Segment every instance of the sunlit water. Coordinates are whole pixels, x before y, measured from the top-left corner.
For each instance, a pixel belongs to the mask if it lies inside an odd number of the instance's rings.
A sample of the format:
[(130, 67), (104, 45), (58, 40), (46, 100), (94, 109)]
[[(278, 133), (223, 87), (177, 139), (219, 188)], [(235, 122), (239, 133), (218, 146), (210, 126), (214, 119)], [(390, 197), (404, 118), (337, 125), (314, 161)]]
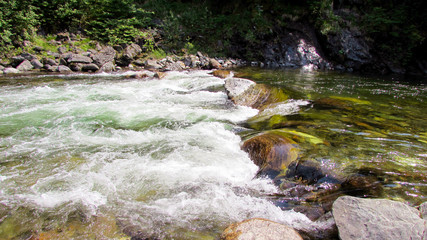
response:
[[(31, 237), (45, 239), (127, 239), (131, 236), (173, 239), (215, 239), (229, 223), (259, 216), (301, 229), (323, 228), (318, 223), (314, 223), (302, 214), (291, 211), (284, 211), (275, 205), (270, 196), (283, 193), (268, 179), (255, 178), (258, 169), (240, 148), (243, 122), (257, 114), (257, 110), (231, 105), (223, 88), (224, 80), (212, 76), (206, 71), (170, 72), (162, 79), (131, 79), (125, 74), (116, 74), (8, 77), (0, 80), (0, 239), (27, 239)], [(313, 159), (338, 172), (351, 172), (364, 167), (380, 169), (386, 176), (395, 177), (390, 181), (385, 181), (387, 191), (385, 197), (400, 199), (416, 204), (426, 200), (427, 144), (426, 85), (391, 82), (348, 75), (321, 73), (301, 73), (297, 71), (262, 71), (258, 69), (242, 70), (248, 78), (282, 87), (292, 98), (272, 111), (287, 117), (292, 121), (309, 119), (316, 127), (295, 127), (297, 131), (315, 136), (329, 143), (314, 146), (301, 144), (301, 158)], [(311, 107), (311, 101), (326, 96), (338, 96), (359, 99), (356, 111), (318, 110)]]
[(254, 179), (257, 168), (240, 148), (240, 137), (235, 134), (236, 124), (256, 114), (256, 110), (245, 107), (237, 107), (230, 104), (223, 89), (224, 80), (214, 77), (203, 71), (189, 72), (171, 72), (162, 80), (148, 78), (143, 80), (127, 79), (126, 74), (108, 75), (34, 76), (5, 79), (1, 82), (0, 97), (1, 108), (0, 117), (0, 238), (26, 239), (30, 236), (83, 239), (92, 238), (121, 238), (123, 234), (164, 238), (189, 239), (209, 236), (216, 237), (230, 223), (253, 217), (262, 217), (300, 227), (311, 224), (304, 215), (290, 211), (284, 212), (263, 197), (277, 191), (269, 179)]

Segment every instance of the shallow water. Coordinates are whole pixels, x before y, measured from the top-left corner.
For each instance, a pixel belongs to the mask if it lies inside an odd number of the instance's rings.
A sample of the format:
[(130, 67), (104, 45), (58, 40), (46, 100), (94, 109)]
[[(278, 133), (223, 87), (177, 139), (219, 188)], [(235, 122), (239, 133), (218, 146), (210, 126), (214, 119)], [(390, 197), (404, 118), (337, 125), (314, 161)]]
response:
[[(24, 76), (0, 79), (0, 239), (27, 239), (31, 237), (46, 239), (126, 239), (130, 236), (175, 239), (215, 239), (229, 223), (255, 217), (261, 217), (288, 224), (300, 229), (322, 228), (302, 214), (291, 211), (284, 211), (271, 201), (271, 196), (281, 192), (269, 179), (255, 177), (258, 169), (240, 148), (242, 123), (256, 115), (258, 110), (232, 105), (223, 90), (224, 80), (209, 75), (207, 71), (171, 72), (162, 80), (128, 78), (129, 73), (84, 75)], [(427, 96), (425, 83), (412, 84), (333, 73), (302, 73), (298, 71), (273, 71), (254, 69), (242, 70), (246, 77), (283, 88), (290, 96), (290, 100), (272, 111), (293, 121), (309, 120), (318, 127), (292, 127), (287, 129), (311, 135), (329, 144), (300, 143), (303, 150), (300, 157), (319, 161), (327, 168), (350, 173), (364, 167), (379, 169), (389, 181), (384, 181), (387, 198), (402, 199), (414, 205), (426, 200), (427, 142), (425, 101)], [(355, 102), (351, 110), (318, 110), (311, 107), (311, 101), (327, 96), (337, 96)]]

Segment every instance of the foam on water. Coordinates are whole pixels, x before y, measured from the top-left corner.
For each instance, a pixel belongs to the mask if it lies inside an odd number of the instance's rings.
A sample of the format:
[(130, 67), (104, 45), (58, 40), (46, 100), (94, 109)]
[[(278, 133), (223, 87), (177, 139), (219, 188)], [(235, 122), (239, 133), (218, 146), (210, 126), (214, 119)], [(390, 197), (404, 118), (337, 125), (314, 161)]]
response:
[(267, 200), (264, 196), (275, 193), (276, 189), (269, 179), (253, 179), (258, 169), (240, 148), (240, 138), (230, 131), (230, 126), (255, 115), (258, 111), (244, 107), (230, 107), (225, 92), (208, 90), (223, 85), (224, 80), (211, 76), (204, 71), (190, 72), (171, 72), (162, 80), (134, 80), (87, 82), (83, 80), (57, 85), (25, 86), (13, 91), (8, 91), (7, 87), (1, 89), (0, 102), (6, 106), (0, 113), (0, 149), (2, 167), (0, 168), (1, 194), (0, 201), (12, 208), (18, 205), (41, 209), (65, 208), (71, 211), (84, 206), (88, 215), (99, 213), (107, 209), (124, 223), (162, 235), (171, 224), (176, 228), (207, 229), (254, 217), (261, 217), (303, 228), (311, 224), (304, 215), (290, 211), (284, 212)]

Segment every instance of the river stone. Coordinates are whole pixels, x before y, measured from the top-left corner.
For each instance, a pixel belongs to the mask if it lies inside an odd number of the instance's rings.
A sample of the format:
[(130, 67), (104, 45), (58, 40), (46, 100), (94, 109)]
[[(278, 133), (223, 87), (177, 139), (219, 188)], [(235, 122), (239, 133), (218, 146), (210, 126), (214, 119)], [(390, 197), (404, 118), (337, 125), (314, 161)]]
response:
[(10, 67), (3, 69), (3, 73), (6, 74), (16, 74), (21, 72), (18, 70), (18, 69)]
[(68, 67), (64, 65), (59, 65), (56, 69), (57, 72), (65, 73), (68, 72), (72, 72), (72, 70)]
[(94, 72), (99, 70), (99, 68), (96, 64), (92, 63), (90, 64), (84, 64), (81, 69), (83, 71), (92, 71)]
[(333, 204), (332, 212), (338, 228), (340, 239), (344, 240), (365, 239), (409, 239), (413, 240), (420, 239), (427, 239), (427, 221), (420, 218), (420, 213), (418, 210), (400, 202), (383, 199), (365, 199), (348, 196), (344, 196), (337, 199)]
[(250, 80), (239, 78), (230, 78), (225, 81), (225, 89), (229, 98), (232, 99), (235, 97), (240, 95), (245, 91), (251, 86), (256, 84), (256, 83)]
[(115, 64), (111, 61), (112, 62), (108, 62), (101, 66), (100, 71), (103, 72), (110, 72), (115, 70)]
[(68, 64), (69, 63), (79, 63), (88, 64), (93, 62), (93, 61), (90, 57), (84, 56), (80, 54), (71, 54), (70, 56), (66, 57), (63, 58), (67, 59)]
[(265, 219), (255, 218), (232, 224), (224, 230), (221, 236), (221, 240), (254, 240), (252, 239), (261, 240), (272, 240), (276, 239), (287, 240), (302, 240), (303, 238), (292, 228), (286, 225), (278, 223)]
[(422, 218), (426, 220), (427, 220), (427, 202), (424, 202), (424, 203), (420, 205), (419, 210), (421, 213)]
[(251, 107), (257, 109), (262, 110), (267, 107), (271, 104), (281, 102), (287, 99), (287, 97), (281, 89), (263, 84), (256, 84), (248, 87), (243, 93), (236, 96), (231, 99), (235, 104), (245, 106)]
[(147, 60), (146, 60), (144, 64), (146, 69), (160, 69), (163, 67), (159, 64), (158, 64), (156, 60), (149, 59)]
[(21, 71), (28, 71), (34, 68), (30, 61), (29, 60), (25, 60), (15, 68), (18, 70)]
[(272, 178), (276, 177), (279, 173), (283, 171), (293, 162), (298, 159), (299, 148), (295, 142), (283, 136), (277, 134), (269, 133), (258, 135), (247, 140), (243, 144), (242, 149), (249, 154), (250, 159), (260, 168), (258, 175), (266, 175)]
[(43, 68), (43, 64), (37, 59), (33, 59), (31, 62), (32, 66), (36, 69), (40, 69)]
[(210, 58), (209, 60), (209, 64), (211, 68), (220, 69), (222, 67), (220, 63), (215, 59), (214, 58)]
[(212, 72), (213, 75), (217, 77), (225, 79), (226, 78), (230, 76), (231, 74), (232, 73), (228, 70), (216, 70)]
[(113, 62), (115, 58), (117, 53), (115, 49), (113, 47), (109, 46), (104, 48), (100, 51), (101, 52), (95, 54), (92, 58), (95, 64), (99, 66), (97, 67), (101, 67), (104, 65), (109, 62)]

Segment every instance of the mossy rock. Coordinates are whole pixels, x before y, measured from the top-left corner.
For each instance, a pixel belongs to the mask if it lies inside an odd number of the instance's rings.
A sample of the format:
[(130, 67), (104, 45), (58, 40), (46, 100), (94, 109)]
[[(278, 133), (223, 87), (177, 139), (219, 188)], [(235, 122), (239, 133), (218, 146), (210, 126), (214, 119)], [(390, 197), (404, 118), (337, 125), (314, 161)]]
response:
[(248, 153), (251, 159), (256, 165), (260, 167), (258, 175), (265, 175), (273, 178), (283, 171), (293, 162), (298, 159), (299, 149), (297, 144), (293, 141), (283, 136), (277, 134), (269, 133), (258, 135), (247, 140), (243, 143), (242, 149)]
[[(233, 102), (237, 105), (246, 106), (261, 110), (265, 109), (269, 104), (285, 101), (289, 97), (279, 88), (273, 87), (263, 84), (255, 84), (247, 79), (248, 83), (244, 85), (244, 91), (238, 92), (240, 91), (233, 90), (239, 94), (229, 94), (229, 96)], [(237, 86), (232, 82), (238, 81), (242, 82), (242, 79), (230, 79), (226, 83), (226, 91), (231, 92), (228, 88), (228, 86)]]

